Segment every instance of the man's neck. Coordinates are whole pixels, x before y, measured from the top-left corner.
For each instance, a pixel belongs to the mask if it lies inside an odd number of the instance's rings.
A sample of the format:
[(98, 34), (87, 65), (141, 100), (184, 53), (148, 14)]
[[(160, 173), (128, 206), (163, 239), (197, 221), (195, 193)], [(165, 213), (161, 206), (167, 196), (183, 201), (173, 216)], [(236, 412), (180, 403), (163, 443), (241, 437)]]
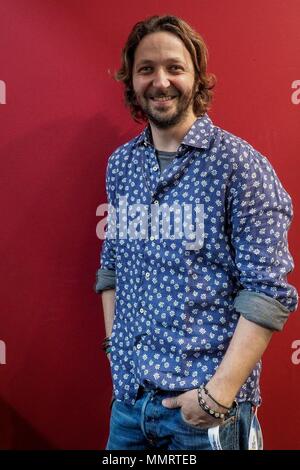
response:
[(176, 152), (186, 134), (192, 126), (197, 118), (195, 115), (190, 115), (187, 119), (173, 127), (166, 129), (161, 129), (156, 127), (153, 123), (149, 122), (151, 129), (152, 136), (154, 147), (158, 150), (163, 151)]

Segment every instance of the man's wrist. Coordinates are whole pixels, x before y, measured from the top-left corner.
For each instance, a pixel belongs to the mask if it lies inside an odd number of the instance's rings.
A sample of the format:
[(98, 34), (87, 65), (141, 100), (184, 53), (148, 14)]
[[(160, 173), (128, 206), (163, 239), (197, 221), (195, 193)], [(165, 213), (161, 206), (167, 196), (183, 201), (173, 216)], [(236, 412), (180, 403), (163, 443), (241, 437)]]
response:
[[(215, 399), (215, 405), (217, 407), (216, 402), (220, 405), (224, 405), (223, 410), (231, 407), (235, 399), (237, 391), (231, 384), (226, 382), (225, 380), (221, 380), (212, 378), (206, 385), (205, 389), (206, 388), (210, 396)], [(213, 400), (206, 394), (207, 400), (213, 403)]]
[(200, 408), (202, 408), (207, 414), (216, 419), (221, 419), (223, 422), (229, 414), (230, 408), (224, 408), (220, 405), (215, 403), (215, 401), (205, 392), (204, 391), (204, 386), (200, 386), (198, 390), (198, 401)]

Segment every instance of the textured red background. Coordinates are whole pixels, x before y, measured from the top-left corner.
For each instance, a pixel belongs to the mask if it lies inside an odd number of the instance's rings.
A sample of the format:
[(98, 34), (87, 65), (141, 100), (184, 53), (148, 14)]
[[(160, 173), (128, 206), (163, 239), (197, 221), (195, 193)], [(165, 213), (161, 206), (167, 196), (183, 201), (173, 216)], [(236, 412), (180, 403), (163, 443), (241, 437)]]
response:
[[(0, 79), (6, 82), (6, 104), (0, 106), (1, 200), (1, 282), (0, 339), (6, 342), (6, 364), (0, 365), (0, 449), (103, 449), (107, 437), (111, 386), (109, 368), (99, 346), (104, 332), (100, 299), (93, 291), (94, 275), (98, 267), (100, 243), (96, 236), (96, 207), (105, 200), (104, 176), (107, 159), (111, 151), (141, 130), (131, 119), (122, 102), (122, 88), (111, 76), (119, 64), (120, 51), (133, 24), (148, 15), (169, 13), (181, 16), (189, 22), (204, 36), (210, 51), (209, 69), (218, 76), (214, 105), (210, 115), (216, 124), (244, 138), (269, 158), (294, 201), (295, 217), (290, 236), (290, 245), (297, 266), (289, 280), (299, 286), (299, 253), (297, 248), (300, 142), (299, 122), (300, 106), (292, 103), (292, 82), (300, 78), (300, 0), (255, 0), (251, 2), (236, 0), (143, 1), (114, 2), (67, 0), (2, 0), (0, 4)], [(300, 449), (299, 366), (292, 364), (291, 342), (300, 338), (298, 314), (293, 314), (283, 333), (275, 335), (264, 361), (263, 390), (264, 402), (260, 412), (267, 449)]]

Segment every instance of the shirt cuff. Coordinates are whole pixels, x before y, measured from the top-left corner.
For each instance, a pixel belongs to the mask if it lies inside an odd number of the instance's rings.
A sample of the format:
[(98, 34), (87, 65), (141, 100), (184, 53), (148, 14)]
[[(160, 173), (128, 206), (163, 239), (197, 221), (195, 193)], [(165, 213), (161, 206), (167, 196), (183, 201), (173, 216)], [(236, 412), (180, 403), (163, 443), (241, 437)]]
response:
[(96, 276), (96, 282), (94, 286), (94, 291), (97, 293), (104, 291), (102, 290), (115, 289), (116, 285), (116, 277), (115, 270), (111, 270), (102, 268), (97, 271)]
[(234, 306), (235, 310), (241, 313), (246, 319), (271, 330), (282, 331), (283, 327), (287, 320), (289, 315), (289, 310), (276, 300), (264, 294), (246, 290), (242, 290), (238, 294), (234, 302)]

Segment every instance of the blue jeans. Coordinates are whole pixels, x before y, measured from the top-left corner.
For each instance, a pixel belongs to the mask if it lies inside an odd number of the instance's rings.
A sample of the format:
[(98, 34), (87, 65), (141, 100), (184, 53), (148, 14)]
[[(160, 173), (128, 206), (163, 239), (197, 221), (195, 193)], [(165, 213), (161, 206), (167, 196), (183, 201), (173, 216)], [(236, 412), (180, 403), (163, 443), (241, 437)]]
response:
[[(114, 400), (112, 407), (109, 438), (107, 443), (106, 450), (144, 450), (148, 449), (175, 450), (237, 450), (248, 449), (248, 442), (251, 422), (253, 415), (253, 410), (250, 402), (239, 403), (230, 413), (229, 417), (217, 429), (209, 430), (187, 423), (182, 416), (180, 408), (174, 409), (165, 408), (161, 403), (164, 398), (173, 397), (181, 393), (151, 389), (147, 390), (140, 388), (137, 400), (133, 406), (120, 401)], [(215, 433), (211, 436), (211, 431), (217, 431), (217, 439), (215, 439)], [(213, 442), (217, 441), (217, 445)]]

